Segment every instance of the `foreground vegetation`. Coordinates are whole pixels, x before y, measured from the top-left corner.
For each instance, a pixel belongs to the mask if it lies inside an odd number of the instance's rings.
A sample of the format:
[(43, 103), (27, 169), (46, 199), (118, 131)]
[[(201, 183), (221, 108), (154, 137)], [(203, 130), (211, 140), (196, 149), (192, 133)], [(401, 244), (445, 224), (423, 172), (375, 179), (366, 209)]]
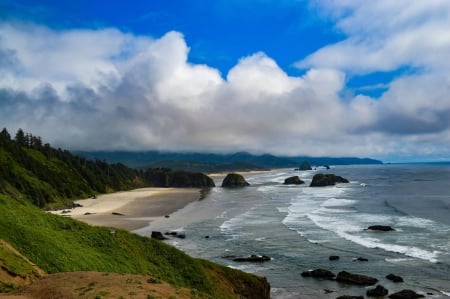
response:
[[(23, 141), (20, 134), (13, 141), (4, 129), (1, 133), (0, 150), (0, 292), (10, 291), (39, 278), (44, 274), (80, 271), (113, 272), (146, 275), (165, 282), (177, 287), (191, 289), (194, 298), (269, 298), (269, 285), (265, 279), (236, 270), (230, 269), (204, 260), (192, 258), (180, 251), (160, 241), (143, 237), (121, 230), (91, 226), (73, 219), (47, 213), (38, 207), (49, 206), (68, 202), (72, 198), (108, 191), (128, 189), (138, 186), (150, 185), (149, 174), (133, 170), (119, 164), (113, 165), (98, 161), (89, 161), (72, 155), (68, 152), (54, 149), (47, 145), (43, 145), (30, 135)], [(162, 172), (157, 172), (160, 179)], [(169, 176), (172, 171), (166, 170)]]

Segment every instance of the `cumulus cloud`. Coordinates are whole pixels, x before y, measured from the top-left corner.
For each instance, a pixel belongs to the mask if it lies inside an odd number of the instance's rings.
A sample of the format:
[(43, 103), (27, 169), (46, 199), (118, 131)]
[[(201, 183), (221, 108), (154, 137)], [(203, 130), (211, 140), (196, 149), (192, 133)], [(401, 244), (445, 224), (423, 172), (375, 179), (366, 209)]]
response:
[[(367, 3), (349, 0), (320, 2), (315, 7), (333, 21), (346, 38), (340, 42), (322, 48), (296, 64), (306, 70), (302, 76), (289, 76), (274, 59), (261, 52), (243, 57), (225, 75), (210, 66), (188, 62), (189, 48), (181, 32), (169, 32), (158, 38), (134, 35), (111, 28), (101, 29), (55, 30), (35, 24), (0, 23), (0, 124), (13, 131), (20, 127), (44, 138), (55, 145), (72, 149), (97, 150), (147, 150), (151, 149), (228, 152), (245, 150), (260, 153), (346, 156), (351, 155), (381, 157), (396, 155), (421, 155), (439, 158), (449, 155), (450, 141), (450, 65), (447, 57), (450, 50), (448, 15), (450, 10), (446, 0), (426, 4), (383, 0)], [(377, 99), (361, 94), (343, 98), (348, 78), (356, 75), (382, 71), (394, 71), (404, 67), (413, 68), (414, 72), (395, 78), (386, 84), (386, 92)]]
[[(5, 60), (0, 83), (2, 108), (0, 114), (5, 126), (15, 129), (21, 127), (34, 133), (42, 135), (58, 145), (75, 149), (146, 149), (224, 151), (249, 150), (257, 152), (300, 153), (306, 147), (300, 147), (304, 139), (328, 140), (336, 133), (343, 109), (336, 94), (344, 85), (344, 73), (328, 69), (312, 69), (302, 77), (290, 77), (269, 57), (263, 53), (257, 53), (241, 59), (223, 78), (217, 69), (187, 62), (189, 49), (181, 33), (170, 32), (157, 39), (127, 34), (114, 29), (57, 31), (33, 24), (1, 24), (0, 31), (2, 52), (11, 54)], [(291, 143), (296, 147), (286, 151), (285, 145)], [(323, 123), (334, 123), (323, 130)], [(13, 66), (8, 61), (18, 61)]]

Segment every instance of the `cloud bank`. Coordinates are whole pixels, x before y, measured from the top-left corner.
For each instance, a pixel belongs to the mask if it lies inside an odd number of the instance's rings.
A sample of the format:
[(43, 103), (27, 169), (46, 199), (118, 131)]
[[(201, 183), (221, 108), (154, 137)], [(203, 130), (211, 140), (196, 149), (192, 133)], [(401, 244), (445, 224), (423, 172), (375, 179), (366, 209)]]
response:
[[(278, 66), (275, 60), (261, 52), (242, 58), (225, 75), (210, 66), (190, 63), (188, 59), (189, 48), (182, 34), (174, 31), (157, 38), (135, 35), (112, 28), (94, 30), (86, 29), (56, 30), (32, 23), (0, 23), (0, 125), (12, 131), (21, 128), (64, 148), (90, 150), (163, 150), (217, 152), (251, 151), (257, 153), (324, 155), (339, 156), (406, 157), (419, 156), (441, 159), (450, 157), (450, 47), (449, 21), (450, 7), (447, 0), (430, 3), (397, 1), (377, 1), (363, 4), (358, 1), (321, 1), (316, 7), (324, 17), (331, 19), (346, 37), (339, 43), (328, 45), (295, 64), (306, 71), (302, 76), (290, 76)], [(379, 99), (360, 94), (344, 97), (348, 77), (374, 72), (393, 71), (405, 68), (411, 70), (392, 79)]]

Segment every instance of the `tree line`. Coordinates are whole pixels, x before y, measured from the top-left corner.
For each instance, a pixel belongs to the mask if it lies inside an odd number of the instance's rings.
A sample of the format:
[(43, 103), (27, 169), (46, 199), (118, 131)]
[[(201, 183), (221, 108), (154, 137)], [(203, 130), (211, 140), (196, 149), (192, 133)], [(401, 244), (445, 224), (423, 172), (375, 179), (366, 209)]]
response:
[(0, 133), (0, 193), (7, 194), (16, 198), (25, 198), (40, 208), (65, 205), (72, 199), (87, 197), (100, 193), (105, 193), (142, 187), (209, 187), (214, 186), (214, 182), (204, 174), (181, 171), (174, 171), (164, 168), (141, 170), (132, 169), (120, 163), (110, 164), (97, 159), (90, 160), (60, 148), (56, 149), (47, 143), (43, 143), (41, 137), (34, 136), (19, 129), (13, 139), (5, 127)]

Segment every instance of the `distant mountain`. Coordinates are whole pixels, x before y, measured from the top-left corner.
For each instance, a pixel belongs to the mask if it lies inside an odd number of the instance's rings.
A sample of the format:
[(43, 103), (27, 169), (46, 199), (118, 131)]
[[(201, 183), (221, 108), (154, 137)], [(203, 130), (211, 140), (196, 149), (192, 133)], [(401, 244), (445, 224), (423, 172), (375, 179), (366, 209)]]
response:
[(258, 155), (254, 155), (247, 152), (239, 152), (231, 154), (191, 153), (162, 152), (154, 151), (137, 152), (117, 151), (98, 151), (96, 152), (75, 152), (89, 159), (95, 159), (104, 160), (110, 163), (122, 163), (130, 167), (144, 169), (150, 167), (165, 167), (173, 169), (181, 169), (191, 171), (216, 172), (223, 171), (240, 171), (282, 168), (298, 167), (302, 162), (306, 161), (313, 165), (341, 165), (364, 164), (383, 164), (378, 160), (367, 158), (345, 157), (309, 157), (305, 156), (287, 157), (281, 157), (268, 154)]

